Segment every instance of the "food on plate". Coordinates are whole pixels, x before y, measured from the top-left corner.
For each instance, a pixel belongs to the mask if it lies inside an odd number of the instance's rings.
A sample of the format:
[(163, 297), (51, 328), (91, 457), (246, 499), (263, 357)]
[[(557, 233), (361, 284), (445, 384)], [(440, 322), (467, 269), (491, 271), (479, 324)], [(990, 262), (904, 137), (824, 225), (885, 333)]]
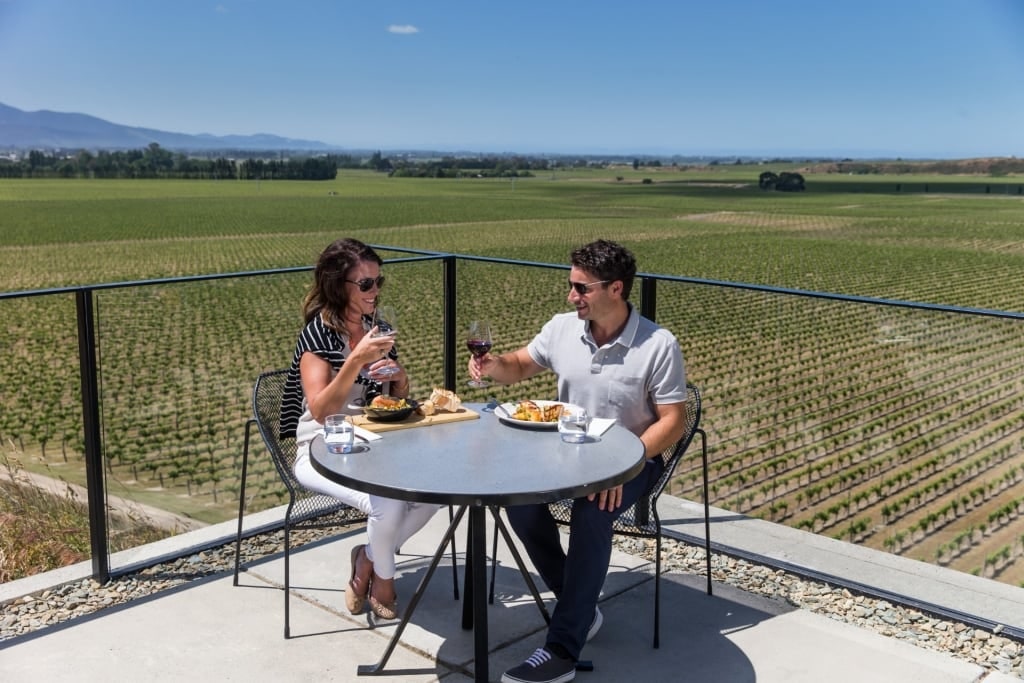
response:
[(427, 400), (420, 403), (417, 408), (418, 413), (424, 416), (429, 416), (435, 414), (437, 409), (434, 403), (429, 400)]
[(431, 393), (428, 402), (432, 403), (437, 410), (449, 412), (456, 412), (460, 409), (462, 401), (459, 396), (450, 390), (439, 388), (434, 388)]
[(370, 407), (379, 410), (402, 410), (410, 407), (405, 398), (399, 398), (383, 395), (378, 395), (371, 400)]
[(554, 403), (542, 407), (532, 400), (524, 400), (517, 403), (515, 410), (512, 414), (512, 418), (523, 421), (538, 422), (557, 422), (563, 411), (563, 405), (559, 403)]
[(512, 415), (515, 419), (524, 421), (543, 422), (543, 413), (538, 405), (534, 402), (530, 400), (524, 400), (518, 402)]

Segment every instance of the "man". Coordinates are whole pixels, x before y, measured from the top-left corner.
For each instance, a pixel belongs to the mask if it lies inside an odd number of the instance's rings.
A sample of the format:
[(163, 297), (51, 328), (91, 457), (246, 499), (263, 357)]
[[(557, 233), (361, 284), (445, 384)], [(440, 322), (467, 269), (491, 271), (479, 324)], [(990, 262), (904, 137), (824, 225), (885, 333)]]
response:
[(603, 620), (597, 604), (610, 562), (613, 520), (648, 491), (662, 473), (661, 452), (682, 437), (685, 426), (686, 377), (681, 351), (674, 335), (641, 316), (628, 301), (636, 271), (635, 259), (627, 249), (611, 241), (597, 240), (572, 252), (568, 299), (576, 312), (555, 315), (526, 347), (499, 356), (487, 355), (469, 360), (469, 372), (475, 379), (487, 374), (502, 384), (512, 384), (550, 368), (558, 377), (558, 400), (583, 406), (594, 417), (614, 418), (643, 441), (647, 462), (642, 472), (626, 484), (574, 501), (567, 552), (563, 551), (557, 526), (546, 505), (508, 506), (507, 516), (537, 570), (557, 601), (543, 648), (538, 648), (526, 661), (504, 673), (503, 683), (557, 683), (573, 680), (583, 644), (595, 635)]

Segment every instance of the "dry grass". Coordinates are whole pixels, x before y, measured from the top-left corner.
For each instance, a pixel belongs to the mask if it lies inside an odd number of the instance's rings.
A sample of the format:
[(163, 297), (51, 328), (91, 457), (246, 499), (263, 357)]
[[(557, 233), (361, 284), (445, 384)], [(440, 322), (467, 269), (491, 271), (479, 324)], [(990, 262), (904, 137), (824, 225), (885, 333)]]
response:
[[(22, 473), (18, 454), (11, 445), (8, 451), (0, 453), (0, 584), (65, 566), (88, 559), (90, 555), (89, 519), (87, 505), (69, 485), (64, 496), (58, 496), (34, 486)], [(111, 551), (134, 547), (166, 536), (166, 532), (143, 521), (133, 520), (125, 528), (111, 532)]]

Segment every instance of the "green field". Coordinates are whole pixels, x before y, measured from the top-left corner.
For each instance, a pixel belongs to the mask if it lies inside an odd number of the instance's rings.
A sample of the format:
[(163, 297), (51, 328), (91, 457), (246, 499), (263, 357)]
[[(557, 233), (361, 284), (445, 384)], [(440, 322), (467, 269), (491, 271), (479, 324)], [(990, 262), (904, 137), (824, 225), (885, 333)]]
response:
[[(571, 247), (598, 237), (620, 240), (634, 251), (644, 272), (977, 308), (1024, 311), (1024, 203), (1018, 178), (812, 175), (804, 193), (762, 192), (756, 187), (761, 167), (564, 170), (527, 179), (402, 180), (363, 172), (343, 173), (333, 182), (7, 180), (0, 182), (0, 292), (309, 265), (327, 242), (346, 235), (374, 244), (563, 264)], [(673, 283), (658, 288), (658, 319), (679, 336), (692, 380), (703, 389), (711, 452), (712, 504), (1010, 582), (1024, 582), (1024, 540), (1013, 522), (1024, 510), (1024, 360), (1019, 323)], [(110, 491), (208, 521), (228, 519), (236, 508), (238, 464), (249, 390), (258, 371), (287, 365), (300, 324), (299, 303), (310, 276), (299, 274), (103, 291), (97, 295), (105, 450)], [(81, 482), (81, 431), (74, 301), (68, 295), (0, 301), (0, 439), (31, 468)], [(497, 350), (524, 344), (552, 313), (566, 309), (563, 271), (462, 262), (459, 266), (459, 319), (485, 315), (499, 319)], [(440, 265), (395, 263), (385, 267), (390, 279), (384, 296), (400, 307), (406, 337), (399, 341), (418, 394), (441, 382)], [(266, 460), (257, 467), (252, 510), (277, 503), (281, 492)], [(673, 492), (699, 498), (698, 470), (691, 461), (682, 467)], [(546, 378), (498, 392), (504, 398), (549, 395), (554, 382)]]

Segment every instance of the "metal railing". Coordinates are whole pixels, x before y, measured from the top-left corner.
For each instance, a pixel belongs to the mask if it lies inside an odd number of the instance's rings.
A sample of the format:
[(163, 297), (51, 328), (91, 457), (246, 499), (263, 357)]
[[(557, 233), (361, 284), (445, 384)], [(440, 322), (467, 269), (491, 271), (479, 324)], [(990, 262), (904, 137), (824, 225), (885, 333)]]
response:
[[(103, 334), (99, 329), (97, 296), (118, 290), (142, 290), (220, 281), (234, 282), (252, 278), (288, 279), (290, 275), (309, 273), (313, 267), (299, 267), (234, 273), (138, 281), (5, 293), (0, 294), (0, 305), (19, 299), (35, 299), (73, 296), (75, 302), (79, 374), (81, 386), (81, 442), (85, 465), (90, 527), (92, 572), (97, 581), (106, 581), (116, 568), (109, 567), (109, 532), (107, 522), (107, 485), (105, 479), (101, 345)], [(873, 298), (641, 272), (638, 276), (641, 314), (656, 321), (661, 313), (685, 316), (690, 313), (678, 313), (679, 292), (709, 292), (766, 297), (778, 307), (781, 301), (800, 301), (835, 304), (853, 309), (890, 310), (935, 314), (952, 321), (954, 326), (966, 327), (979, 321), (1005, 321), (1018, 325), (1024, 318), (1023, 313)], [(403, 254), (385, 261), (390, 266), (439, 263), (442, 290), (440, 332), (443, 343), (442, 384), (449, 389), (456, 389), (460, 346), (457, 334), (457, 318), (460, 303), (466, 304), (459, 291), (460, 264), (478, 264), (486, 267), (538, 269), (542, 271), (567, 271), (570, 267), (564, 265), (408, 249), (383, 245), (373, 245), (381, 252)], [(690, 330), (677, 329), (676, 333), (683, 343), (689, 367), (695, 359), (690, 356), (686, 337)], [(659, 305), (659, 296), (667, 291), (674, 307)], [(721, 395), (734, 389), (723, 381), (717, 388)], [(693, 326), (694, 317), (685, 317), (679, 327)], [(800, 315), (810, 318), (815, 314), (813, 309)], [(702, 379), (713, 385), (717, 380), (710, 376)], [(736, 501), (742, 505), (744, 499), (737, 493)], [(298, 330), (288, 330), (285, 336), (290, 337)], [(718, 420), (721, 425), (730, 424), (725, 418)], [(706, 391), (705, 396), (715, 396), (715, 391)], [(521, 332), (532, 335), (536, 329)], [(742, 416), (731, 422), (743, 422)], [(749, 406), (735, 409), (749, 411)]]

